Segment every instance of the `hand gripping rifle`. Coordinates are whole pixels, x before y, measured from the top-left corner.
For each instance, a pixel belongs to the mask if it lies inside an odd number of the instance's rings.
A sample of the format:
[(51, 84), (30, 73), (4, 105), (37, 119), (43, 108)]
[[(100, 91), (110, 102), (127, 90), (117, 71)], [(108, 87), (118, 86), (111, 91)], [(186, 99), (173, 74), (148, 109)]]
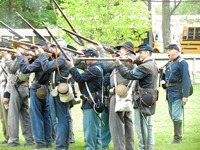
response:
[(7, 25), (1, 21), (0, 22), (9, 32), (18, 37), (21, 39), (22, 39), (26, 38), (22, 36), (16, 32), (11, 28)]
[[(63, 16), (71, 28), (73, 32), (78, 33), (75, 29), (67, 18), (66, 16), (58, 4), (55, 0), (53, 0), (53, 1)], [(78, 37), (79, 43), (80, 41), (79, 45), (84, 46), (84, 43), (82, 39)], [(71, 35), (70, 37), (72, 38)]]
[[(56, 40), (56, 39), (52, 34), (43, 21), (41, 22), (43, 23), (45, 28), (48, 32), (51, 37), (56, 44), (57, 46), (60, 50), (66, 59), (66, 60), (71, 61), (71, 60), (68, 53), (66, 54), (63, 49), (58, 43)], [(68, 55), (67, 56), (67, 54), (68, 54)]]
[(22, 55), (31, 56), (32, 56), (32, 57), (34, 60), (37, 59), (37, 56), (35, 56), (29, 53), (21, 52), (14, 50), (6, 48), (4, 48), (0, 47), (0, 51), (6, 51), (12, 53), (17, 53), (18, 52), (22, 54)]
[(117, 59), (121, 61), (131, 62), (137, 64), (138, 65), (143, 63), (143, 62), (139, 60), (135, 60), (130, 58), (80, 58), (74, 57), (74, 59), (79, 60), (83, 61), (82, 60), (86, 61), (89, 60), (104, 61), (115, 61)]
[(44, 41), (47, 43), (50, 43), (47, 39), (38, 32), (32, 25), (28, 22), (17, 12), (15, 12), (17, 16), (19, 16), (28, 26), (32, 29), (34, 34), (39, 37)]
[[(168, 63), (169, 62), (167, 62), (163, 67), (159, 68), (159, 74), (160, 72), (159, 81), (159, 88), (161, 83), (161, 82), (163, 79), (163, 72), (164, 66), (165, 68)], [(163, 86), (165, 85), (161, 85)], [(164, 88), (165, 87), (163, 87), (163, 88)]]
[[(90, 39), (84, 37), (78, 34), (64, 28), (58, 25), (58, 27), (62, 29), (62, 30), (66, 32), (74, 35), (82, 39), (86, 40), (86, 41), (91, 43), (95, 45), (98, 45), (98, 43)], [(115, 54), (115, 52), (110, 48), (103, 46), (103, 48), (107, 51), (112, 54)]]

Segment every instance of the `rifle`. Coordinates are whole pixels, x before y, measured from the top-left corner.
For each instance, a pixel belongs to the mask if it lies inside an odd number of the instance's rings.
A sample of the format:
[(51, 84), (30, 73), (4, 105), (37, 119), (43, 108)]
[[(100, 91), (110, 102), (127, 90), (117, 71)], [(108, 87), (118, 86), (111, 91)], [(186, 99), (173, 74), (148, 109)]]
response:
[[(169, 63), (167, 62), (163, 67), (159, 68), (160, 75), (159, 78), (159, 86), (160, 88), (161, 81), (163, 78), (163, 68), (167, 66), (166, 65)], [(161, 70), (161, 68), (162, 68), (162, 69)]]
[(11, 28), (7, 25), (1, 21), (0, 22), (4, 27), (8, 29), (9, 32), (18, 37), (21, 39), (22, 39), (26, 38), (22, 36), (16, 32)]
[[(53, 1), (63, 16), (73, 31), (73, 32), (78, 33), (75, 29), (67, 18), (62, 10), (58, 4), (55, 0), (53, 0)], [(78, 39), (81, 44), (79, 45), (84, 46), (84, 43), (82, 39), (78, 38)]]
[[(5, 39), (11, 42), (13, 42), (19, 45), (21, 44), (29, 46), (35, 48), (40, 48), (38, 47), (42, 48), (45, 52), (52, 54), (53, 57), (55, 57), (55, 53), (53, 53), (46, 48), (45, 47), (41, 47), (37, 45), (23, 42), (20, 42), (18, 41), (5, 38), (1, 38), (4, 39)], [(84, 53), (76, 51), (70, 48), (62, 47), (63, 49), (69, 51), (80, 55), (84, 55)], [(31, 51), (33, 50), (27, 49), (25, 49)]]
[(86, 61), (90, 60), (95, 61), (93, 60), (100, 61), (115, 61), (117, 59), (121, 61), (132, 62), (138, 65), (142, 64), (143, 62), (139, 60), (135, 60), (130, 58), (80, 58), (74, 57), (74, 59), (79, 60), (83, 61), (82, 60)]
[[(64, 28), (58, 25), (58, 27), (62, 29), (62, 30), (66, 32), (74, 35), (82, 39), (86, 40), (86, 41), (91, 43), (95, 45), (98, 45), (98, 43), (90, 39), (84, 37), (78, 34)], [(103, 48), (111, 54), (115, 54), (115, 52), (110, 48), (103, 46)]]
[[(6, 48), (4, 48), (0, 47), (0, 51), (6, 51), (12, 53), (16, 53), (20, 51), (18, 51)], [(37, 59), (37, 56), (35, 56), (31, 54), (23, 52), (19, 52), (23, 55), (29, 56), (33, 56), (32, 57), (34, 60)]]
[(34, 34), (39, 37), (44, 41), (48, 43), (50, 43), (47, 39), (38, 32), (33, 26), (29, 23), (17, 12), (15, 12), (17, 15), (18, 16), (32, 29)]
[(53, 39), (57, 46), (60, 50), (66, 59), (66, 60), (71, 61), (71, 59), (69, 57), (69, 53), (67, 57), (67, 55), (64, 51), (62, 47), (60, 46), (56, 40), (56, 39), (52, 34), (43, 21), (41, 22), (43, 23), (45, 28), (48, 32), (52, 39)]
[(29, 43), (24, 42), (20, 42), (18, 41), (5, 38), (1, 38), (4, 39), (5, 39), (11, 42), (13, 42), (17, 44), (18, 45), (26, 45), (30, 47), (37, 48), (42, 48), (45, 52), (50, 53), (51, 53), (53, 57), (55, 57), (55, 53), (53, 53), (46, 48), (45, 47), (41, 47), (37, 45)]

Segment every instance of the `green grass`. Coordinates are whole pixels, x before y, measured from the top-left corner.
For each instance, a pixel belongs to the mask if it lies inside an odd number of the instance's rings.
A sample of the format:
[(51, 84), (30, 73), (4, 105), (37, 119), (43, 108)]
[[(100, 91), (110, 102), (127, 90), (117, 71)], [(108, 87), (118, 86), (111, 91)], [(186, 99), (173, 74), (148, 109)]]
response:
[[(200, 107), (200, 97), (199, 99), (200, 84), (194, 84), (193, 87), (194, 87), (194, 91), (193, 95), (189, 98), (189, 102), (186, 104), (185, 109), (185, 130), (182, 136), (183, 136), (183, 140), (182, 144), (174, 145), (168, 145), (167, 143), (171, 141), (173, 138), (173, 129), (172, 122), (169, 117), (167, 103), (165, 99), (165, 92), (164, 90), (160, 90), (159, 102), (158, 100), (157, 105), (156, 113), (153, 117), (154, 123), (155, 147), (155, 150), (200, 150)], [(74, 126), (75, 138), (76, 142), (74, 145), (70, 145), (69, 149), (78, 150), (84, 150), (83, 146), (85, 145), (83, 136), (82, 117), (82, 111), (80, 108), (80, 104), (75, 106), (72, 110), (74, 122)], [(27, 147), (22, 146), (24, 144), (24, 140), (20, 130), (20, 134), (19, 137), (21, 146), (16, 147), (4, 147), (7, 145), (0, 145), (0, 149), (7, 150), (32, 150), (35, 146)], [(137, 140), (137, 136), (135, 132), (135, 146), (137, 150), (138, 145)], [(2, 130), (0, 130), (0, 141), (4, 140), (2, 132)], [(106, 150), (110, 150), (114, 147), (112, 143), (110, 149), (106, 149)], [(49, 148), (45, 150), (50, 150), (53, 148)], [(55, 143), (53, 143), (54, 147)], [(44, 150), (46, 149), (41, 149)]]

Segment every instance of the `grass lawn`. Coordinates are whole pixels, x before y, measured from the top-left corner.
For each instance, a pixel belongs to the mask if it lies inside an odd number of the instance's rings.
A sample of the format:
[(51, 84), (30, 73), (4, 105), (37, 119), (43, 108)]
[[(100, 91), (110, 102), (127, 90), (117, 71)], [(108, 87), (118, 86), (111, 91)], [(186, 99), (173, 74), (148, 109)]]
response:
[[(185, 129), (183, 135), (183, 140), (182, 144), (176, 145), (168, 145), (167, 143), (171, 141), (173, 138), (173, 124), (169, 117), (167, 103), (165, 99), (165, 92), (164, 90), (160, 90), (159, 102), (158, 100), (157, 105), (156, 113), (153, 117), (154, 123), (155, 147), (155, 150), (200, 150), (200, 95), (200, 84), (194, 84), (193, 87), (194, 87), (194, 91), (193, 95), (189, 98), (189, 102), (185, 105)], [(73, 117), (74, 121), (74, 131), (76, 143), (74, 145), (70, 145), (69, 149), (78, 150), (84, 150), (83, 146), (84, 146), (83, 130), (82, 123), (82, 110), (80, 109), (80, 105), (76, 105), (72, 110)], [(24, 142), (24, 139), (20, 130), (20, 134), (19, 137), (21, 146), (15, 147), (6, 147), (6, 145), (1, 145), (0, 143), (0, 149), (5, 150), (31, 150), (35, 147), (33, 146), (29, 147), (25, 147), (23, 146)], [(0, 130), (0, 141), (4, 141), (2, 130)], [(135, 146), (137, 150), (138, 145), (137, 140), (137, 136), (135, 132)], [(114, 147), (112, 143), (110, 149), (106, 149), (106, 150), (110, 150)], [(45, 150), (50, 150), (53, 148), (49, 148)], [(54, 147), (55, 143), (53, 143)], [(1, 123), (0, 126), (1, 128)]]

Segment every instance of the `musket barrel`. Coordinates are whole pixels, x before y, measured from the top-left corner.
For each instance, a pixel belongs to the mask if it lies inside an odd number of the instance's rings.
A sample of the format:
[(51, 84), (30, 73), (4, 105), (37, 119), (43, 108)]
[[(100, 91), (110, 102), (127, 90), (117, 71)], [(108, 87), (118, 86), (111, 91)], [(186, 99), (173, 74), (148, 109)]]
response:
[(74, 59), (84, 61), (91, 60), (95, 61), (93, 60), (100, 61), (115, 61), (117, 59), (121, 61), (131, 62), (136, 64), (139, 65), (143, 63), (142, 61), (129, 58), (116, 58), (118, 57), (114, 58), (80, 58), (74, 57)]
[[(53, 0), (53, 1), (57, 7), (60, 11), (63, 16), (73, 31), (73, 32), (78, 33), (75, 29), (67, 18), (62, 10), (58, 4), (55, 0)], [(82, 46), (84, 46), (84, 42), (79, 38), (78, 39)]]
[(43, 23), (45, 28), (48, 32), (51, 37), (54, 41), (64, 56), (68, 61), (72, 61), (71, 60), (69, 57), (68, 55), (67, 57), (67, 55), (62, 48), (58, 43), (55, 38), (47, 27), (45, 23), (42, 21), (42, 23)]
[(22, 39), (24, 38), (24, 37), (20, 35), (7, 25), (1, 21), (0, 22), (4, 27), (8, 29), (9, 32)]
[(115, 61), (117, 59), (121, 60), (119, 61), (124, 61), (133, 62), (135, 61), (129, 58), (80, 58), (74, 57), (74, 59), (79, 60), (85, 60), (83, 61), (91, 60), (104, 61)]
[(93, 44), (98, 45), (98, 43), (94, 41), (84, 37), (78, 34), (64, 28), (58, 25), (58, 27), (67, 32), (74, 35), (87, 41)]
[(77, 51), (66, 47), (62, 47), (63, 49), (69, 51), (80, 55), (84, 55), (84, 53), (80, 52)]
[[(90, 39), (84, 37), (78, 34), (64, 28), (58, 25), (58, 27), (62, 29), (62, 30), (66, 32), (74, 35), (89, 42), (95, 45), (98, 45), (98, 43)], [(113, 52), (110, 48), (103, 46), (104, 49), (112, 54), (114, 54), (114, 50)]]
[(0, 51), (3, 51), (12, 52), (16, 53), (17, 51), (11, 49), (0, 47)]
[(16, 43), (25, 45), (35, 48), (39, 48), (39, 47), (43, 49), (45, 51), (49, 53), (53, 53), (51, 52), (47, 49), (48, 48), (38, 46), (38, 45), (33, 44), (24, 42), (20, 42), (18, 41), (5, 38), (2, 38), (7, 40), (8, 40), (8, 41)]
[[(0, 47), (0, 51), (5, 51), (15, 53), (19, 52), (19, 51), (14, 50), (6, 48), (4, 48)], [(24, 55), (28, 56), (32, 56), (33, 59), (37, 59), (37, 56), (35, 56), (31, 54), (23, 52), (20, 52), (23, 56)]]
[(49, 43), (49, 41), (36, 30), (31, 24), (27, 21), (17, 12), (15, 12), (28, 26), (32, 29), (34, 34), (36, 34), (36, 36), (38, 36), (44, 41)]

